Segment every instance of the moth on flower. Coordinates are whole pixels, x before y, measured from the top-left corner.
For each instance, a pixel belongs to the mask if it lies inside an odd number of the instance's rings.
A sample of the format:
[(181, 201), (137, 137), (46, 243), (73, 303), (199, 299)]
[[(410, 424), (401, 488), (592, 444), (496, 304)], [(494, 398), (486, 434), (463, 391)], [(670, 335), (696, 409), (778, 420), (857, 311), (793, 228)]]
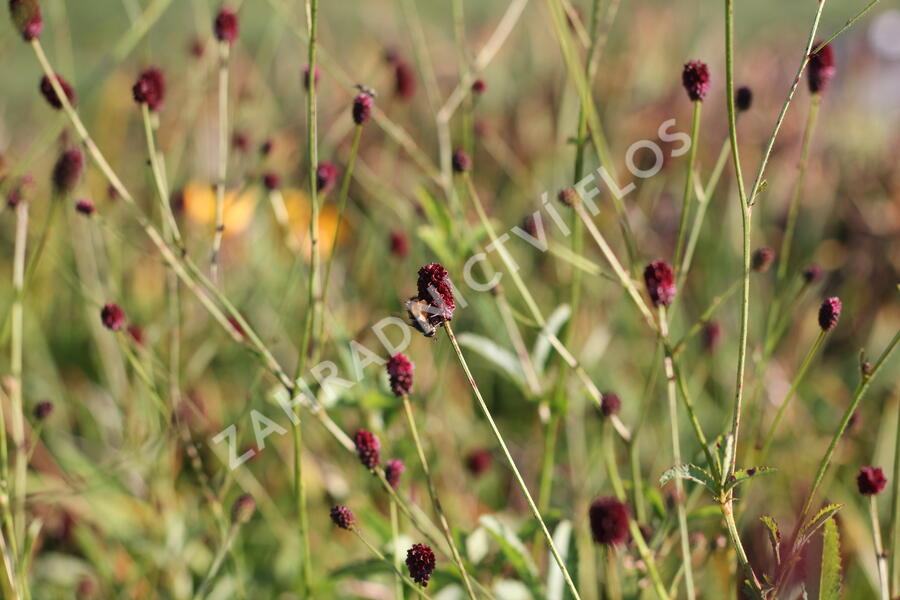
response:
[(432, 338), (437, 332), (436, 326), (431, 323), (430, 318), (431, 314), (430, 303), (426, 300), (421, 299), (417, 297), (412, 297), (406, 302), (406, 306), (411, 325), (426, 337)]

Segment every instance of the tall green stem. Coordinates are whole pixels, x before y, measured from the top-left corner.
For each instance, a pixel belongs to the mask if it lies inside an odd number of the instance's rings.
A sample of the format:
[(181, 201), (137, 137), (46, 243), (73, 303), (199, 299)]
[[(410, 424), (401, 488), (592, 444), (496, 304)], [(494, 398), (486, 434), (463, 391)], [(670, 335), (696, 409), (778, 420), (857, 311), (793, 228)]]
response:
[(880, 600), (890, 600), (888, 588), (887, 558), (884, 552), (881, 533), (881, 527), (878, 515), (877, 502), (877, 495), (872, 494), (869, 498), (870, 512), (871, 522), (873, 530), (873, 541), (879, 579)]
[(580, 600), (580, 596), (563, 560), (522, 476), (483, 398), (466, 361), (449, 321), (444, 323), (445, 327), (454, 350), (467, 378), (484, 416), (488, 423), (513, 473), (514, 477), (543, 533), (552, 554), (572, 595), (576, 600)]
[(680, 270), (689, 214), (691, 205), (691, 192), (693, 188), (693, 175), (697, 152), (702, 104), (701, 100), (694, 101), (691, 134), (691, 144), (689, 152), (683, 195), (683, 202), (677, 237), (674, 262), (676, 269)]
[(454, 561), (460, 570), (464, 586), (469, 597), (474, 600), (476, 597), (463, 561), (456, 544), (441, 504), (440, 499), (434, 484), (412, 411), (411, 405), (408, 396), (404, 395), (402, 399), (404, 410), (422, 468), (431, 500), (451, 552)]
[[(683, 481), (676, 477), (675, 482), (676, 496), (675, 500), (679, 530), (686, 591), (689, 600), (695, 598), (691, 550), (687, 522)], [(674, 468), (679, 469), (681, 465), (681, 458), (677, 406), (677, 395), (675, 375), (672, 357), (667, 353), (664, 359), (664, 364), (666, 377)], [(659, 306), (659, 313), (660, 333), (664, 339), (668, 337), (668, 321), (665, 306)]]
[[(23, 198), (16, 207), (16, 224), (14, 248), (12, 285), (14, 299), (12, 310), (12, 326), (10, 355), (11, 382), (9, 387), (12, 439), (15, 455), (12, 503), (13, 526), (10, 535), (10, 545), (14, 553), (19, 541), (24, 541), (25, 527), (26, 471), (27, 467), (24, 431), (23, 378), (24, 307), (23, 300), (25, 261), (29, 215), (29, 202)], [(23, 556), (15, 560), (20, 566), (25, 561)], [(20, 572), (21, 585), (25, 586), (24, 573)]]
[(897, 528), (900, 517), (900, 401), (897, 401), (897, 417), (895, 433), (895, 440), (893, 462), (893, 476), (891, 480), (892, 491), (891, 498), (891, 508), (889, 528), (888, 532), (889, 584), (891, 595), (896, 595), (897, 585), (896, 577), (898, 537)]
[(218, 156), (215, 213), (215, 227), (211, 263), (211, 278), (213, 282), (218, 283), (219, 264), (219, 256), (224, 230), (224, 209), (228, 156), (228, 68), (230, 49), (230, 44), (225, 41), (219, 41), (218, 45), (219, 55), (218, 84)]

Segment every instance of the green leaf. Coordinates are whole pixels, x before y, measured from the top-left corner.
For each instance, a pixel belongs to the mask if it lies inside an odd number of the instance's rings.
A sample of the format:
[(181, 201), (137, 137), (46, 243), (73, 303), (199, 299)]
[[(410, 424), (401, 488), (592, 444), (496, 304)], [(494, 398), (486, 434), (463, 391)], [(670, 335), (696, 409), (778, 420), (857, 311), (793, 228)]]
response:
[[(538, 373), (542, 375), (546, 368), (546, 363), (551, 347), (549, 336), (542, 332), (538, 337), (534, 345), (532, 352), (532, 360)], [(563, 304), (558, 307), (552, 312), (548, 318), (544, 331), (556, 335), (571, 315), (571, 310), (568, 304)]]
[(767, 515), (760, 516), (760, 519), (766, 526), (768, 530), (770, 543), (772, 547), (777, 564), (781, 564), (780, 549), (780, 543), (782, 538), (781, 533), (776, 521), (771, 517)]
[(802, 527), (798, 535), (798, 540), (795, 548), (798, 550), (807, 543), (812, 535), (830, 518), (839, 510), (844, 506), (836, 503), (824, 507)]
[[(553, 541), (558, 550), (563, 563), (567, 565), (567, 569), (571, 571), (577, 565), (572, 565), (568, 559), (572, 530), (572, 523), (568, 520), (563, 520), (557, 526), (553, 534)], [(547, 585), (546, 600), (564, 600), (565, 582), (562, 573), (555, 561), (551, 561), (547, 577)]]
[(833, 517), (828, 517), (824, 523), (822, 559), (819, 592), (819, 600), (839, 600), (841, 593), (841, 572), (840, 549), (840, 538), (836, 522)]
[(690, 480), (702, 484), (715, 496), (718, 492), (718, 484), (710, 473), (701, 467), (688, 463), (676, 467), (672, 467), (662, 474), (659, 481), (660, 486), (664, 485), (675, 478)]
[(509, 378), (515, 383), (525, 386), (524, 374), (518, 358), (514, 353), (500, 346), (492, 340), (486, 337), (470, 333), (462, 333), (457, 336), (460, 345), (475, 352)]
[(768, 467), (754, 467), (756, 468), (739, 469), (735, 471), (733, 476), (726, 486), (726, 491), (730, 490), (741, 484), (746, 482), (755, 477), (762, 475), (773, 473), (775, 469)]
[(528, 550), (512, 529), (507, 526), (491, 515), (484, 515), (478, 520), (498, 544), (509, 565), (513, 567), (522, 579), (528, 583), (534, 585), (538, 583), (537, 568)]

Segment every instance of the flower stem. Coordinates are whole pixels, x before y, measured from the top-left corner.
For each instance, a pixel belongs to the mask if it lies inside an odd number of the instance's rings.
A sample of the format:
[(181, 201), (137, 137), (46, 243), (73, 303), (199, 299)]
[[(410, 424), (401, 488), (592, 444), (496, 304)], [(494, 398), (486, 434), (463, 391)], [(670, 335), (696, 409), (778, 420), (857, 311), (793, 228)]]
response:
[(864, 376), (857, 387), (853, 397), (844, 414), (841, 422), (831, 441), (827, 450), (819, 464), (814, 482), (808, 493), (798, 520), (798, 524), (802, 523), (808, 513), (820, 485), (829, 466), (838, 442), (848, 427), (850, 420), (874, 378), (881, 369), (900, 341), (900, 331), (898, 331), (876, 362), (870, 375)]
[(677, 237), (674, 262), (676, 269), (680, 270), (685, 240), (685, 235), (687, 231), (688, 216), (690, 212), (691, 198), (691, 191), (693, 187), (693, 175), (699, 139), (700, 118), (703, 102), (697, 99), (694, 103), (691, 132), (691, 144), (689, 152), (687, 170), (684, 187), (682, 208)]
[(551, 535), (530, 493), (488, 408), (473, 377), (449, 322), (444, 322), (445, 327), (454, 350), (472, 388), (479, 405), (513, 473), (519, 487), (523, 493), (532, 512), (543, 532), (551, 552), (561, 572), (572, 595), (576, 600), (580, 600), (580, 596), (563, 560), (558, 551)]
[(217, 550), (209, 570), (197, 590), (193, 596), (193, 600), (202, 600), (206, 595), (212, 582), (215, 578), (233, 542), (239, 528), (239, 524), (235, 522), (230, 527), (224, 539)]
[[(676, 496), (675, 500), (677, 513), (686, 591), (688, 599), (695, 598), (691, 550), (687, 522), (684, 486), (681, 478), (675, 477)], [(667, 353), (664, 359), (664, 364), (667, 383), (667, 388), (674, 468), (679, 469), (681, 465), (681, 456), (679, 438), (676, 383), (672, 356)], [(668, 337), (668, 320), (665, 306), (659, 306), (659, 314), (660, 332), (664, 339)]]
[(399, 525), (397, 504), (392, 498), (390, 501), (390, 514), (392, 538), (392, 554), (395, 573), (395, 600), (403, 600), (404, 596), (403, 589), (403, 577), (400, 568), (401, 560), (399, 534)]
[(181, 245), (181, 238), (176, 220), (171, 208), (168, 191), (156, 147), (154, 133), (149, 108), (146, 103), (142, 103), (141, 108), (149, 159), (153, 176), (157, 189), (162, 217), (167, 225), (172, 238), (176, 245)]
[(220, 41), (218, 45), (219, 55), (218, 84), (218, 152), (215, 215), (215, 226), (211, 262), (211, 279), (218, 285), (219, 256), (224, 230), (224, 209), (228, 156), (228, 70), (230, 47), (228, 42)]
[(807, 168), (809, 151), (821, 100), (821, 93), (814, 93), (811, 98), (810, 108), (805, 129), (797, 178), (791, 200), (784, 234), (779, 255), (776, 282), (781, 284), (787, 273), (793, 237), (796, 226), (799, 202), (802, 195), (805, 176)]
[(881, 600), (890, 600), (888, 588), (887, 571), (887, 558), (884, 552), (881, 533), (881, 528), (878, 515), (877, 500), (877, 495), (873, 494), (869, 498), (871, 522), (873, 529), (873, 538), (875, 555), (879, 577), (880, 595)]
[(454, 539), (452, 533), (441, 504), (440, 499), (434, 484), (418, 431), (408, 396), (404, 395), (402, 399), (404, 410), (426, 481), (429, 494), (440, 524), (451, 551), (452, 557), (459, 568), (464, 586), (469, 597), (475, 600), (476, 597), (471, 585), (467, 571)]
[(775, 417), (763, 444), (757, 462), (764, 464), (777, 429), (784, 415), (787, 406), (795, 394), (797, 389), (802, 381), (813, 359), (823, 344), (826, 335), (826, 331), (820, 331), (815, 341), (808, 351), (792, 381), (788, 391), (777, 411)]
[(895, 430), (894, 465), (894, 472), (892, 480), (891, 511), (890, 521), (888, 533), (889, 543), (888, 557), (890, 558), (889, 565), (889, 586), (892, 596), (897, 594), (895, 592), (897, 589), (896, 572), (897, 554), (896, 556), (898, 537), (897, 531), (898, 521), (900, 518), (900, 402), (898, 402), (897, 419), (897, 425)]
[[(15, 451), (15, 458), (11, 502), (13, 506), (12, 515), (13, 526), (10, 532), (10, 545), (14, 553), (17, 546), (17, 540), (24, 540), (25, 527), (26, 472), (27, 466), (24, 434), (23, 375), (24, 309), (23, 300), (25, 269), (25, 261), (29, 216), (29, 202), (23, 198), (16, 207), (16, 224), (14, 248), (12, 285), (14, 299), (11, 316), (12, 321), (10, 357), (11, 380), (9, 386), (12, 440)], [(24, 573), (20, 572), (19, 576), (25, 586)], [(16, 561), (21, 565), (24, 559)]]

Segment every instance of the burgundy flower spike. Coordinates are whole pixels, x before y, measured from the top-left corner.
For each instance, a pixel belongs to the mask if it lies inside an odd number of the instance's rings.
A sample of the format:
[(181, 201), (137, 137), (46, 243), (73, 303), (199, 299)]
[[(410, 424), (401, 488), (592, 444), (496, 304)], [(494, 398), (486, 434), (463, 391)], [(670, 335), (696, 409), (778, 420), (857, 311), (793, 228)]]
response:
[(341, 529), (349, 530), (355, 525), (355, 517), (351, 510), (345, 506), (337, 505), (331, 509), (330, 514), (332, 522)]
[(822, 330), (826, 332), (832, 330), (837, 324), (841, 313), (842, 303), (838, 297), (832, 297), (825, 300), (820, 307), (818, 318), (818, 322)]
[(705, 63), (695, 60), (687, 63), (684, 67), (682, 77), (682, 83), (689, 97), (693, 101), (702, 101), (705, 97), (709, 89), (710, 83), (710, 76), (708, 67)]
[(423, 587), (427, 587), (428, 583), (436, 565), (436, 561), (434, 553), (430, 547), (424, 544), (416, 543), (407, 552), (406, 564), (409, 570), (410, 578)]
[(629, 515), (627, 506), (614, 497), (600, 497), (592, 503), (589, 510), (589, 518), (593, 539), (597, 543), (609, 546), (622, 544), (627, 541), (629, 528), (628, 523)]
[(217, 39), (228, 44), (232, 44), (236, 41), (239, 31), (239, 23), (237, 15), (233, 10), (226, 8), (222, 8), (217, 15), (214, 21), (214, 32)]
[[(836, 72), (835, 61), (833, 50), (830, 45), (826, 45), (817, 53), (810, 56), (808, 67), (808, 79), (809, 89), (811, 93), (820, 93), (825, 91)], [(822, 42), (818, 41), (813, 45), (816, 47)]]
[(101, 319), (104, 326), (113, 331), (117, 331), (121, 329), (125, 322), (125, 313), (116, 303), (108, 303), (101, 309)]
[[(56, 110), (61, 110), (63, 107), (62, 101), (56, 93), (49, 78), (45, 75), (40, 82), (40, 91), (48, 103)], [(55, 77), (63, 91), (70, 104), (74, 106), (76, 102), (76, 97), (72, 87), (62, 76), (57, 74)]]
[(380, 449), (380, 443), (377, 437), (372, 432), (362, 429), (357, 431), (354, 437), (354, 442), (358, 456), (361, 462), (367, 469), (371, 470), (378, 466), (381, 462)]
[(140, 104), (146, 104), (150, 111), (157, 111), (161, 106), (164, 100), (165, 94), (165, 79), (161, 70), (154, 67), (147, 69), (141, 73), (132, 89), (135, 101)]
[(398, 397), (408, 396), (412, 392), (414, 364), (404, 354), (398, 353), (390, 358), (386, 367), (389, 378), (391, 390)]
[(9, 6), (11, 18), (14, 26), (19, 32), (23, 39), (28, 42), (39, 37), (43, 30), (43, 23), (40, 4), (38, 0), (9, 0)]
[(676, 292), (676, 288), (673, 271), (669, 265), (663, 261), (656, 261), (645, 267), (644, 276), (647, 291), (654, 306), (669, 306), (674, 299)]
[(400, 483), (400, 479), (405, 471), (405, 465), (402, 460), (396, 459), (392, 459), (387, 462), (384, 470), (386, 479), (393, 489), (397, 489)]
[(865, 466), (860, 468), (857, 478), (857, 483), (860, 494), (865, 495), (876, 495), (882, 492), (886, 485), (887, 479), (880, 467)]

